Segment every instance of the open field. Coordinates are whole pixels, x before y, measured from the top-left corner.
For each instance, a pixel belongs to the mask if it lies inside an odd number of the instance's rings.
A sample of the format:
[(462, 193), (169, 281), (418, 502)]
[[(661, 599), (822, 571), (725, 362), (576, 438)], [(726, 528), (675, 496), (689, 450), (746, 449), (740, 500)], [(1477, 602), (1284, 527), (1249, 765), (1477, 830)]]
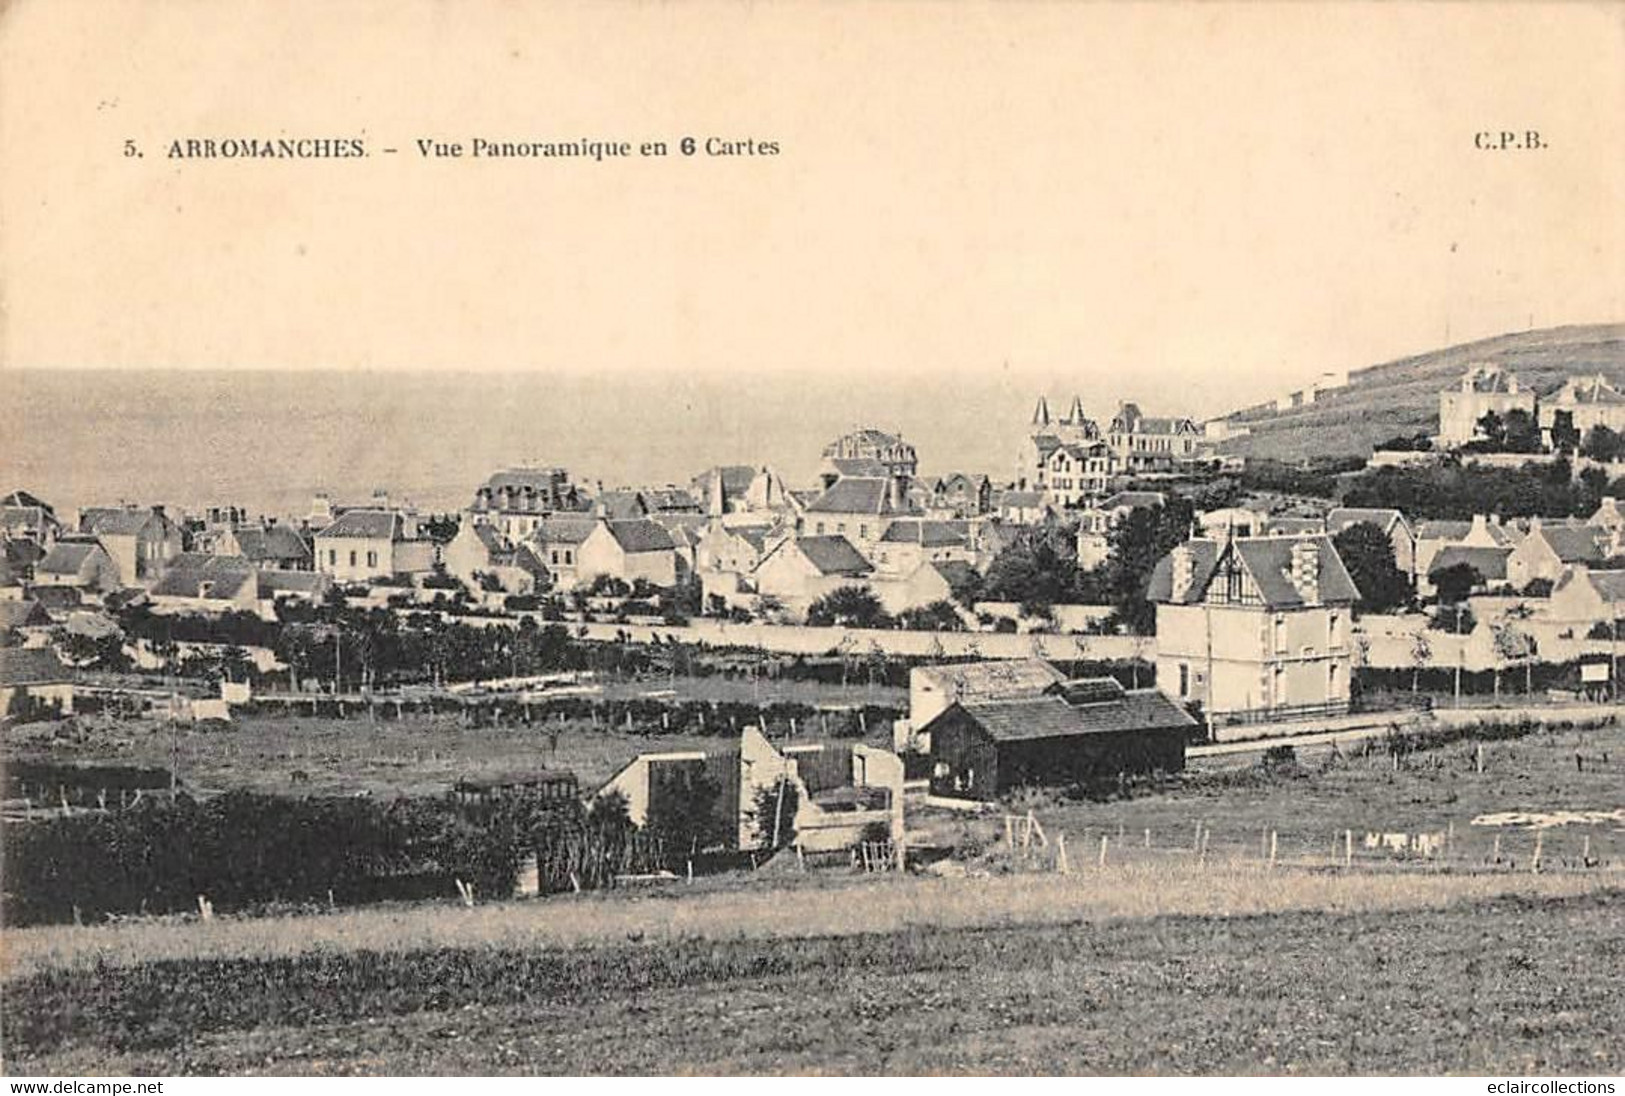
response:
[[(93, 717), (82, 721), (83, 739), (73, 743), (15, 749), (15, 756), (62, 762), (149, 765), (175, 769), (186, 785), (206, 789), (242, 788), (277, 793), (346, 795), (365, 791), (379, 797), (441, 794), (459, 777), (547, 767), (574, 770), (585, 793), (594, 789), (638, 753), (659, 750), (716, 749), (728, 743), (727, 736), (639, 735), (577, 723), (469, 728), (452, 716), (369, 722), (364, 716), (345, 720), (286, 716), (249, 716), (218, 730), (181, 725), (172, 733), (168, 723), (151, 718), (114, 722)], [(294, 771), (308, 773), (309, 780), (291, 784)]]
[[(1344, 832), (1352, 830), (1357, 845), (1367, 833), (1447, 834), (1453, 864), (1478, 866), (1493, 855), (1498, 831), (1504, 857), (1526, 866), (1535, 842), (1534, 831), (1471, 825), (1476, 817), (1505, 811), (1614, 810), (1625, 808), (1625, 727), (1615, 725), (1583, 730), (1556, 729), (1482, 743), (1483, 771), (1477, 772), (1479, 743), (1474, 739), (1402, 755), (1395, 761), (1380, 741), (1298, 750), (1296, 763), (1271, 768), (1254, 754), (1202, 759), (1188, 772), (1155, 790), (1102, 802), (1076, 801), (1045, 793), (1020, 793), (1012, 799), (1022, 814), (1030, 807), (1050, 837), (1065, 833), (1074, 863), (1097, 856), (1099, 838), (1107, 836), (1111, 858), (1143, 856), (1149, 829), (1153, 860), (1193, 855), (1199, 823), (1208, 831), (1211, 856), (1257, 860), (1266, 853), (1268, 833), (1275, 830), (1280, 860), (1322, 864), (1341, 852)], [(1589, 849), (1592, 856), (1625, 865), (1625, 825), (1616, 822), (1547, 828), (1541, 835), (1543, 856), (1550, 861), (1580, 858)], [(909, 820), (916, 840), (966, 848), (992, 848), (1006, 842), (1002, 816), (968, 818), (930, 810)]]
[[(28, 1074), (313, 1073), (987, 1072), (1176, 1073), (1616, 1073), (1625, 1057), (1617, 1016), (1625, 989), (1625, 893), (1576, 877), (1509, 876), (1398, 881), (1357, 873), (1331, 882), (1344, 891), (1341, 903), (1309, 876), (1308, 907), (1269, 906), (1270, 885), (1218, 889), (1242, 901), (1231, 909), (1197, 878), (1145, 881), (1070, 878), (1006, 879), (980, 890), (977, 919), (940, 918), (873, 931), (726, 936), (730, 894), (643, 903), (644, 924), (656, 929), (658, 908), (695, 902), (717, 916), (711, 935), (625, 935), (566, 947), (496, 934), (479, 943), (366, 933), (345, 944), (314, 938), (298, 962), (251, 947), (210, 955), (110, 965), (50, 961), (6, 982), (5, 1038), (12, 1071)], [(1102, 913), (1103, 883), (1130, 893), (1165, 895), (1139, 915)], [(833, 889), (864, 922), (887, 885), (862, 893)], [(897, 890), (920, 900), (943, 895), (941, 881), (895, 880)], [(542, 910), (508, 907), (468, 916), (546, 923)], [(1044, 919), (1010, 920), (1022, 908), (1047, 910)], [(467, 911), (440, 909), (438, 919), (453, 922)], [(1206, 905), (1205, 913), (1169, 912), (1190, 903)]]

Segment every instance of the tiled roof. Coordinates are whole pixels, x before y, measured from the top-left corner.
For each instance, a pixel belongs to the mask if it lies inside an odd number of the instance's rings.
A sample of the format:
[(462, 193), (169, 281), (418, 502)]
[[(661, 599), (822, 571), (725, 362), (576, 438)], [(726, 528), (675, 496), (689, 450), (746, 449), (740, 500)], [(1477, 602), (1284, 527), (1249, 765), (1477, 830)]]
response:
[(890, 474), (887, 465), (874, 458), (830, 458), (828, 463), (843, 477), (884, 477)]
[(1325, 524), (1323, 519), (1295, 517), (1267, 517), (1264, 523), (1264, 529), (1269, 533), (1277, 536), (1286, 535), (1317, 534), (1324, 531)]
[(1268, 608), (1291, 608), (1308, 604), (1290, 578), (1293, 547), (1307, 542), (1317, 549), (1318, 604), (1346, 604), (1359, 600), (1358, 590), (1328, 536), (1314, 535), (1240, 538), (1224, 543), (1203, 539), (1190, 540), (1182, 547), (1191, 553), (1194, 566), (1191, 585), (1177, 601), (1172, 596), (1172, 555), (1162, 557), (1153, 572), (1146, 597), (1155, 602), (1190, 604), (1202, 601), (1225, 551), (1232, 551), (1254, 583)]
[(1559, 526), (1540, 528), (1539, 533), (1563, 563), (1600, 561), (1606, 554), (1604, 547), (1606, 534), (1596, 527), (1581, 528)]
[(331, 577), (323, 573), (285, 570), (266, 569), (258, 572), (257, 581), (259, 598), (273, 598), (278, 594), (298, 594), (320, 598), (332, 585)]
[(30, 592), (32, 597), (53, 613), (78, 607), (83, 603), (79, 588), (65, 585), (41, 585), (33, 588)]
[(1043, 491), (1027, 491), (1013, 490), (1004, 492), (1000, 500), (1000, 505), (1005, 508), (1016, 509), (1036, 508), (1043, 503)]
[(98, 544), (91, 542), (60, 541), (52, 547), (35, 566), (36, 573), (67, 575), (77, 574), (91, 555), (102, 550)]
[(928, 564), (938, 572), (951, 589), (957, 589), (973, 578), (976, 573), (975, 569), (970, 563), (960, 560), (947, 560), (945, 561), (935, 561)]
[(54, 508), (42, 499), (25, 490), (15, 490), (0, 499), (0, 506), (37, 507), (54, 516)]
[(1592, 586), (1605, 601), (1625, 603), (1625, 571), (1593, 571), (1586, 575)]
[(1111, 698), (1071, 704), (1060, 692), (1029, 699), (960, 701), (958, 705), (996, 742), (1012, 742), (1150, 730), (1181, 729), (1195, 726), (1194, 718), (1157, 689), (1131, 690)]
[(623, 521), (611, 521), (607, 523), (608, 532), (625, 553), (642, 553), (672, 550), (675, 546), (668, 531), (653, 520), (639, 519)]
[(1149, 509), (1164, 506), (1167, 498), (1159, 491), (1119, 491), (1101, 503), (1099, 509), (1106, 511), (1140, 508)]
[(320, 538), (337, 538), (383, 540), (403, 540), (399, 515), (391, 511), (364, 509), (348, 510), (328, 526), (315, 535)]
[(870, 573), (872, 569), (869, 563), (843, 535), (801, 537), (794, 542), (797, 549), (824, 575), (845, 575), (856, 576)]
[(898, 543), (917, 544), (923, 547), (938, 547), (961, 546), (967, 544), (967, 534), (963, 523), (945, 521), (901, 519), (890, 523), (884, 535), (880, 538), (883, 543)]
[(1450, 541), (1462, 539), (1470, 533), (1472, 526), (1470, 521), (1435, 519), (1421, 521), (1416, 532), (1418, 540), (1430, 540)]
[(632, 520), (642, 518), (648, 513), (649, 507), (639, 492), (628, 490), (609, 490), (601, 493), (595, 501), (601, 508), (604, 516), (613, 520)]
[(807, 508), (810, 512), (827, 513), (880, 514), (888, 511), (888, 481), (880, 478), (851, 477), (838, 480)]
[(60, 683), (71, 680), (71, 672), (60, 661), (50, 647), (36, 648), (0, 648), (0, 686), (13, 686)]
[(500, 471), (490, 476), (484, 485), (494, 492), (509, 489), (529, 489), (546, 493), (552, 491), (563, 470), (553, 469), (514, 468)]
[(1476, 547), (1460, 545), (1446, 545), (1433, 556), (1428, 568), (1430, 577), (1453, 566), (1464, 563), (1473, 568), (1486, 581), (1506, 580), (1507, 574), (1507, 560), (1513, 549), (1501, 547)]
[(1329, 511), (1326, 517), (1326, 527), (1329, 532), (1340, 532), (1355, 524), (1366, 523), (1374, 525), (1386, 532), (1391, 528), (1394, 522), (1404, 522), (1403, 516), (1397, 509), (1385, 508), (1362, 508), (1340, 507)]
[(236, 541), (241, 555), (251, 560), (302, 561), (311, 559), (310, 550), (298, 532), (291, 528), (281, 525), (273, 525), (268, 528), (252, 527), (239, 528), (233, 531), (233, 537)]
[(130, 508), (91, 508), (81, 512), (80, 531), (98, 536), (138, 535), (156, 516), (150, 509)]
[(218, 600), (230, 600), (240, 594), (244, 587), (255, 583), (255, 568), (249, 560), (240, 556), (218, 556), (195, 553), (183, 553), (172, 561), (161, 579), (150, 591), (154, 597), (204, 598), (207, 583), (207, 597)]
[(572, 516), (554, 515), (542, 519), (532, 538), (539, 544), (572, 544), (577, 545), (585, 541), (593, 530), (599, 523), (597, 519), (589, 515)]
[(51, 623), (49, 615), (37, 600), (26, 598), (16, 599), (0, 600), (0, 629), (17, 628), (47, 624)]
[(1065, 675), (1048, 662), (1040, 659), (1013, 659), (920, 667), (912, 672), (934, 681), (953, 698), (1011, 698), (1040, 696), (1047, 688), (1065, 680)]

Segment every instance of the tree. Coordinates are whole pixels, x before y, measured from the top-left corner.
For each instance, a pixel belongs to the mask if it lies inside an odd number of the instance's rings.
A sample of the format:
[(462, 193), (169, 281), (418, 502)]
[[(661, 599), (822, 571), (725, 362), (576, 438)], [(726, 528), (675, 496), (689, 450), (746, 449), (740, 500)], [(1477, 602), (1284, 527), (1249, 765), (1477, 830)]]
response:
[(903, 628), (910, 630), (929, 631), (964, 631), (964, 623), (959, 612), (951, 602), (940, 600), (921, 607), (912, 608), (901, 613), (898, 619)]
[(1441, 605), (1458, 605), (1465, 602), (1473, 590), (1482, 584), (1484, 580), (1479, 571), (1468, 563), (1462, 562), (1430, 573), (1430, 578), (1437, 592), (1437, 599)]
[(1419, 630), (1412, 638), (1410, 653), (1412, 669), (1412, 690), (1414, 695), (1418, 690), (1420, 670), (1428, 665), (1433, 656), (1432, 645), (1425, 632)]
[(892, 620), (885, 612), (878, 598), (869, 590), (860, 586), (842, 586), (812, 603), (807, 612), (807, 624), (815, 626), (839, 626), (861, 628), (876, 628), (889, 626)]
[(1155, 629), (1155, 609), (1146, 598), (1150, 577), (1158, 561), (1189, 539), (1194, 522), (1193, 508), (1188, 500), (1176, 496), (1160, 507), (1136, 508), (1114, 524), (1108, 536), (1110, 554), (1107, 572), (1112, 601), (1118, 618), (1137, 634), (1149, 634)]
[(771, 785), (757, 788), (753, 801), (755, 834), (764, 848), (774, 851), (793, 844), (795, 835), (794, 822), (800, 803), (800, 795), (797, 784), (782, 775)]
[(1520, 408), (1514, 408), (1507, 413), (1504, 420), (1504, 430), (1501, 447), (1503, 451), (1513, 453), (1534, 454), (1542, 451), (1541, 431), (1537, 419), (1530, 411)]
[(1496, 412), (1492, 410), (1487, 412), (1478, 420), (1476, 425), (1477, 431), (1491, 451), (1500, 451), (1504, 446), (1506, 438), (1506, 426), (1501, 416)]
[(1594, 426), (1586, 433), (1582, 451), (1583, 455), (1604, 463), (1618, 461), (1625, 452), (1625, 438), (1607, 426), (1599, 424)]
[(661, 766), (651, 770), (650, 802), (644, 828), (658, 838), (672, 857), (686, 857), (725, 839), (727, 828), (717, 811), (722, 789), (703, 770), (682, 766)]
[(1412, 595), (1411, 583), (1396, 565), (1393, 544), (1389, 538), (1376, 524), (1357, 521), (1334, 536), (1334, 545), (1360, 592), (1360, 610), (1370, 613), (1391, 612), (1408, 602)]
[(1062, 526), (1049, 525), (1022, 530), (997, 556), (989, 568), (983, 584), (983, 595), (987, 600), (1031, 604), (1051, 604), (1069, 601), (1075, 588), (1078, 571), (1075, 534)]
[(1572, 411), (1560, 410), (1555, 412), (1551, 429), (1551, 444), (1554, 452), (1572, 456), (1580, 448), (1581, 436), (1574, 423)]

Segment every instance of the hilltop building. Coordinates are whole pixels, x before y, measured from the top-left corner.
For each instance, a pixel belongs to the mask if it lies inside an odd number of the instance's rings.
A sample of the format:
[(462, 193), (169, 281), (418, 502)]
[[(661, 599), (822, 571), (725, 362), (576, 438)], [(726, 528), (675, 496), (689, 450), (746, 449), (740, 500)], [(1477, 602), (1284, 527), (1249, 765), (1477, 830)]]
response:
[(1625, 394), (1602, 374), (1578, 377), (1570, 377), (1559, 390), (1540, 402), (1539, 421), (1544, 439), (1550, 444), (1552, 427), (1559, 412), (1567, 412), (1572, 418), (1573, 425), (1583, 439), (1593, 427), (1601, 426), (1617, 432), (1625, 431)]
[(1536, 415), (1536, 394), (1522, 387), (1516, 375), (1493, 363), (1476, 363), (1468, 367), (1457, 386), (1443, 391), (1439, 395), (1439, 442), (1442, 447), (1458, 447), (1473, 441), (1478, 433), (1478, 422), (1488, 413), (1493, 412), (1503, 418), (1512, 410), (1523, 410), (1532, 416)]

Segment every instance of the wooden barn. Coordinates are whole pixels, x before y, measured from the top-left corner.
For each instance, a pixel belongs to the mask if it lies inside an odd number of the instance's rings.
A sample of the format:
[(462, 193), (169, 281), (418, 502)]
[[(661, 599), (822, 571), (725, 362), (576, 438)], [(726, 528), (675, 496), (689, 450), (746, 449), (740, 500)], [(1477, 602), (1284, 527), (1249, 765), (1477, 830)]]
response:
[(1019, 786), (1085, 784), (1116, 780), (1119, 776), (1182, 771), (1187, 738), (1197, 723), (1183, 708), (1157, 689), (1127, 690), (1113, 678), (1091, 678), (1058, 683), (1035, 697), (1003, 699), (963, 699), (952, 704), (921, 730), (930, 732), (933, 795), (987, 800)]

